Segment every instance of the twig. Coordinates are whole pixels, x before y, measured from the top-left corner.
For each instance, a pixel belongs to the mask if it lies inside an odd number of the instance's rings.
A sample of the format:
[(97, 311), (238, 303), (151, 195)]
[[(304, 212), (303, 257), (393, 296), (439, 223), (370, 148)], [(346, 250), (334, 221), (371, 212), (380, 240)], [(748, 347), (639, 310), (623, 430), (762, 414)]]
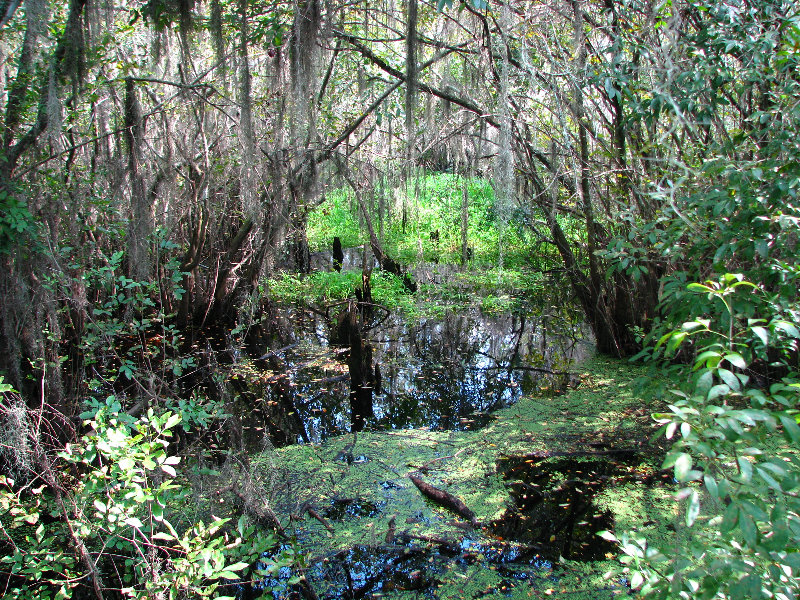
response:
[(334, 533), (334, 529), (316, 510), (309, 506), (307, 509), (307, 513), (313, 518), (319, 521), (329, 532)]
[(429, 466), (435, 462), (455, 458), (459, 456), (459, 455), (467, 449), (466, 445), (465, 447), (458, 451), (452, 455), (440, 457), (430, 460), (417, 469), (423, 472), (427, 471)]
[(478, 527), (478, 521), (476, 516), (460, 499), (445, 491), (437, 488), (423, 481), (418, 476), (410, 475), (410, 479), (423, 495), (447, 509), (468, 520), (474, 527)]

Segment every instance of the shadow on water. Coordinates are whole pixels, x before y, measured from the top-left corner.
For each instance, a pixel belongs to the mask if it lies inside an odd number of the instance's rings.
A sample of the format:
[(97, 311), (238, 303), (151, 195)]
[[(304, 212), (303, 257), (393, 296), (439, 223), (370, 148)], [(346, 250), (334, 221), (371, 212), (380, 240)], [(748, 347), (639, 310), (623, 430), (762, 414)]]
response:
[(595, 497), (614, 479), (618, 481), (625, 473), (624, 461), (629, 458), (638, 463), (638, 458), (632, 453), (619, 452), (611, 454), (554, 457), (524, 456), (505, 457), (499, 461), (498, 470), (508, 482), (513, 504), (500, 519), (491, 524), (491, 529), (501, 537), (536, 545), (542, 556), (554, 560), (560, 558), (585, 561), (602, 560), (609, 553), (615, 553), (616, 545), (598, 536), (598, 532), (613, 529), (614, 521), (611, 511), (596, 506)]

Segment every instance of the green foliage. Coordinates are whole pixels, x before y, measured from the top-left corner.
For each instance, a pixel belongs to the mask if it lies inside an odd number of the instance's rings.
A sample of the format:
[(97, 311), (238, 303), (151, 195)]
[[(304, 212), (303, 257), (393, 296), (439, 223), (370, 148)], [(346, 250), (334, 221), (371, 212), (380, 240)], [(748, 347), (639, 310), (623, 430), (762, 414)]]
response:
[(796, 493), (800, 486), (800, 426), (800, 377), (797, 371), (788, 371), (783, 379), (764, 388), (751, 381), (751, 368), (771, 350), (781, 349), (776, 364), (789, 365), (790, 356), (797, 351), (800, 334), (796, 324), (774, 316), (764, 319), (744, 317), (736, 311), (738, 297), (763, 293), (739, 275), (724, 274), (719, 281), (689, 285), (690, 292), (708, 297), (727, 317), (724, 328), (715, 330), (712, 319), (699, 317), (662, 337), (657, 344), (672, 353), (691, 339), (696, 348), (694, 363), (683, 388), (671, 391), (677, 399), (669, 406), (670, 412), (655, 415), (668, 439), (677, 437), (662, 467), (672, 469), (679, 488), (676, 496), (681, 505), (683, 525), (687, 530), (674, 554), (634, 536), (622, 539), (623, 561), (632, 573), (631, 584), (654, 598), (794, 598), (800, 589), (800, 502)]
[[(80, 347), (84, 364), (93, 367), (100, 380), (132, 382), (155, 368), (159, 371), (159, 376), (168, 379), (178, 378), (196, 367), (194, 357), (180, 352), (181, 333), (177, 328), (167, 302), (178, 302), (185, 292), (180, 286), (183, 278), (177, 258), (167, 258), (163, 265), (164, 278), (156, 281), (135, 281), (125, 275), (123, 267), (125, 256), (120, 250), (107, 256), (98, 251), (103, 260), (99, 264), (86, 267), (81, 272), (81, 283), (85, 286), (87, 295), (96, 299), (81, 335)], [(71, 289), (72, 281), (65, 281), (63, 275), (52, 279), (50, 286)], [(61, 248), (61, 259), (68, 263), (76, 260), (74, 248)], [(87, 406), (96, 408), (105, 403), (105, 394), (99, 397), (86, 399)], [(167, 253), (175, 249), (169, 243), (161, 241), (161, 251)], [(101, 390), (105, 387), (98, 384), (89, 388)]]
[(372, 274), (372, 295), (375, 302), (388, 308), (392, 311), (400, 312), (413, 317), (417, 312), (417, 306), (414, 295), (410, 294), (404, 284), (402, 279), (390, 273), (379, 271)]
[(35, 223), (26, 203), (4, 190), (0, 190), (0, 253), (7, 253), (13, 248), (19, 245), (26, 235), (34, 229)]
[(362, 228), (356, 215), (357, 209), (354, 202), (350, 201), (346, 193), (340, 189), (328, 195), (325, 201), (308, 215), (307, 232), (310, 250), (315, 251), (331, 250), (334, 237), (339, 237), (344, 248), (355, 247), (368, 240), (366, 230)]
[(319, 271), (304, 277), (295, 273), (281, 272), (267, 282), (270, 297), (276, 301), (284, 303), (303, 302), (327, 303), (345, 299), (353, 294), (356, 287), (361, 285), (361, 273), (354, 271), (332, 272)]
[(687, 142), (651, 196), (659, 208), (651, 219), (625, 214), (631, 234), (614, 240), (604, 254), (614, 262), (610, 272), (663, 271), (660, 304), (640, 358), (656, 359), (683, 384), (671, 391), (669, 410), (655, 416), (672, 445), (664, 463), (678, 483), (677, 500), (681, 507), (674, 548), (660, 547), (636, 533), (621, 537), (621, 548), (632, 586), (655, 598), (795, 598), (800, 590), (800, 502), (796, 499), (800, 481), (800, 371), (798, 361), (800, 306), (796, 239), (800, 230), (800, 152), (795, 141), (800, 120), (796, 99), (800, 86), (796, 71), (800, 61), (800, 16), (791, 3), (767, 0), (740, 5), (700, 1), (689, 3), (697, 19), (680, 43), (680, 55), (693, 60), (675, 67), (672, 84), (639, 96), (623, 76), (615, 80), (632, 107), (631, 118), (650, 128), (662, 127)]
[[(70, 540), (81, 540), (107, 586), (120, 589), (125, 597), (203, 597), (235, 594), (232, 586), (275, 540), (258, 532), (243, 517), (238, 523), (212, 517), (200, 521), (191, 516), (197, 510), (190, 483), (179, 474), (180, 458), (170, 453), (172, 432), (180, 425), (186, 433), (224, 416), (223, 404), (196, 393), (182, 398), (175, 381), (195, 366), (193, 357), (180, 353), (181, 338), (168, 307), (184, 293), (174, 245), (160, 241), (165, 277), (160, 281), (133, 281), (124, 274), (124, 254), (119, 251), (105, 254), (97, 247), (91, 255), (99, 259), (83, 265), (79, 249), (61, 247), (57, 259), (78, 277), (70, 280), (64, 271), (50, 273), (45, 284), (55, 291), (83, 286), (86, 296), (93, 299), (80, 339), (81, 367), (90, 366), (95, 377), (88, 384), (89, 394), (81, 397), (88, 434), (53, 457), (45, 456), (36, 426), (20, 397), (0, 379), (0, 391), (3, 395), (0, 429), (5, 441), (10, 426), (18, 426), (15, 455), (3, 452), (5, 461), (17, 461), (10, 471), (18, 481), (7, 476), (0, 481), (0, 515), (3, 572), (11, 573), (6, 593), (23, 598), (84, 597), (92, 579), (78, 545)], [(111, 382), (118, 388), (135, 390), (151, 376), (166, 384), (144, 417), (135, 418), (125, 413), (131, 400), (125, 393), (108, 395)]]
[[(473, 261), (479, 264), (494, 264), (498, 261), (500, 239), (499, 222), (495, 201), (494, 191), (489, 180), (478, 178), (466, 180), (457, 174), (436, 173), (420, 178), (419, 182), (410, 181), (405, 191), (405, 197), (408, 220), (404, 229), (402, 222), (402, 196), (396, 200), (393, 210), (395, 217), (386, 229), (386, 246), (404, 262), (414, 262), (421, 257), (426, 261), (459, 262), (461, 254), (461, 208), (464, 184), (468, 192), (468, 246), (473, 249)], [(519, 219), (508, 224), (503, 237), (505, 263), (510, 267), (521, 266), (527, 263), (533, 252), (534, 240), (529, 231), (525, 230)], [(439, 240), (435, 241), (430, 235), (438, 231)]]
[[(580, 319), (566, 296), (562, 298), (560, 292), (568, 294), (570, 288), (565, 284), (556, 290), (543, 287), (543, 277), (540, 273), (509, 269), (476, 269), (465, 271), (456, 271), (444, 266), (446, 275), (436, 284), (421, 282), (417, 294), (409, 294), (401, 279), (392, 274), (376, 270), (371, 277), (372, 295), (375, 302), (412, 319), (423, 315), (436, 318), (449, 310), (466, 310), (477, 307), (487, 315), (511, 312), (523, 312), (532, 308), (537, 312), (552, 304), (564, 303), (554, 312), (572, 311), (571, 319)], [(354, 296), (355, 288), (362, 286), (361, 273), (356, 271), (330, 272), (320, 271), (305, 276), (283, 272), (268, 280), (270, 297), (279, 303), (288, 304), (294, 303), (323, 305), (338, 302)]]
[[(388, 253), (406, 263), (414, 263), (421, 259), (428, 262), (459, 262), (461, 257), (461, 207), (464, 184), (468, 192), (468, 245), (472, 250), (474, 262), (480, 264), (495, 264), (498, 259), (500, 242), (504, 248), (504, 264), (513, 269), (533, 264), (538, 268), (551, 268), (555, 258), (554, 249), (551, 245), (539, 242), (534, 234), (524, 225), (530, 216), (518, 210), (513, 214), (501, 241), (494, 192), (489, 181), (481, 178), (466, 179), (458, 175), (443, 173), (430, 173), (415, 181), (409, 182), (405, 190), (378, 189), (375, 194), (384, 194), (386, 213), (383, 244)], [(334, 236), (340, 237), (345, 248), (369, 243), (366, 227), (361, 225), (356, 202), (348, 198), (345, 190), (338, 190), (328, 196), (325, 202), (309, 214), (308, 233), (310, 247), (316, 251), (330, 249)], [(378, 200), (373, 198), (371, 208), (374, 228), (379, 229)], [(402, 218), (404, 202), (407, 218), (404, 227)], [(568, 231), (575, 229), (566, 223)]]
[[(353, 271), (333, 272), (319, 271), (306, 276), (283, 272), (270, 279), (268, 283), (270, 295), (275, 301), (286, 304), (294, 303), (323, 305), (340, 301), (354, 296), (355, 289), (362, 285), (361, 272)], [(392, 274), (374, 270), (371, 277), (372, 295), (375, 302), (383, 305), (393, 311), (399, 311), (409, 315), (415, 312), (415, 300), (404, 286), (402, 279)]]
[(546, 289), (543, 284), (543, 276), (539, 273), (521, 270), (492, 268), (471, 270), (451, 274), (431, 292), (454, 309), (471, 307), (477, 302), (483, 312), (488, 315), (512, 312), (522, 312), (529, 309), (539, 312), (550, 304), (558, 301), (559, 289)]
[[(93, 432), (59, 453), (57, 462), (53, 463), (55, 482), (37, 487), (21, 487), (6, 477), (0, 478), (0, 511), (5, 515), (1, 529), (9, 552), (0, 559), (12, 576), (6, 592), (20, 598), (69, 598), (82, 587), (86, 569), (65, 539), (79, 538), (95, 561), (107, 584), (119, 589), (126, 598), (149, 598), (156, 594), (171, 598), (219, 596), (220, 591), (232, 596), (230, 581), (237, 581), (276, 541), (255, 531), (242, 517), (233, 527), (224, 519), (213, 519), (211, 523), (182, 523), (182, 507), (192, 502), (186, 486), (179, 483), (177, 468), (181, 459), (168, 453), (170, 432), (182, 419), (175, 413), (156, 414), (152, 411), (132, 425), (121, 422), (104, 406), (88, 424)], [(79, 475), (68, 485), (62, 485), (72, 472)]]

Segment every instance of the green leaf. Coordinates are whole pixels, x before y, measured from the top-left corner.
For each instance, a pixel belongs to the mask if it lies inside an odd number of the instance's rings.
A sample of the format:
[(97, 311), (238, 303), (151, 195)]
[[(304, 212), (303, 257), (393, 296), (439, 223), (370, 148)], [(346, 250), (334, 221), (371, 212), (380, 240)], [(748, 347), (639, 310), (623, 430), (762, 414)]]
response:
[(800, 332), (795, 325), (787, 321), (777, 321), (773, 323), (774, 329), (785, 332), (789, 336), (795, 338), (795, 339), (800, 338)]
[(769, 331), (765, 327), (758, 326), (754, 327), (751, 327), (751, 331), (756, 334), (765, 346), (769, 344)]
[(700, 504), (698, 490), (692, 490), (689, 497), (685, 520), (687, 526), (691, 528), (698, 516), (700, 511)]
[(736, 368), (745, 369), (747, 368), (747, 364), (744, 359), (739, 353), (732, 352), (724, 355), (723, 360), (727, 361)]
[(710, 369), (713, 369), (717, 367), (722, 358), (721, 352), (713, 350), (707, 350), (698, 355), (695, 361), (695, 369), (699, 369), (705, 361), (705, 366)]
[[(696, 386), (698, 394), (706, 395), (712, 387), (714, 379), (713, 378), (713, 373), (711, 370), (707, 370), (698, 378)], [(719, 358), (717, 358), (716, 362), (719, 363)]]
[(132, 527), (138, 528), (142, 528), (144, 526), (143, 524), (138, 518), (134, 517), (128, 517), (123, 521), (127, 524)]
[(757, 466), (756, 469), (757, 474), (766, 482), (768, 486), (774, 489), (779, 492), (782, 492), (781, 486), (767, 471), (759, 466)]
[(171, 413), (168, 418), (164, 425), (164, 430), (168, 430), (173, 428), (181, 422), (182, 418), (180, 414), (176, 413)]
[(719, 499), (719, 492), (717, 484), (715, 479), (711, 476), (706, 474), (703, 478), (705, 486), (708, 491), (710, 495), (714, 500)]
[(690, 322), (684, 322), (681, 327), (681, 330), (685, 332), (689, 332), (693, 331), (698, 328), (703, 326), (704, 324), (698, 321), (692, 321)]
[(672, 337), (672, 332), (669, 333), (665, 334), (658, 340), (658, 341), (654, 347), (656, 350), (661, 346), (668, 340)]
[(731, 390), (736, 392), (740, 391), (741, 388), (739, 380), (734, 373), (726, 369), (720, 368), (717, 372), (720, 377)]
[(632, 574), (630, 584), (632, 589), (637, 589), (643, 584), (644, 580), (643, 575), (637, 571)]
[(743, 457), (736, 458), (740, 473), (739, 474), (742, 481), (746, 483), (751, 481), (753, 468), (749, 460)]
[(795, 443), (800, 443), (800, 428), (794, 418), (788, 417), (784, 415), (779, 415), (779, 419), (784, 429), (785, 436), (791, 441)]
[(740, 511), (739, 516), (739, 526), (744, 540), (752, 549), (757, 545), (758, 533), (754, 520), (748, 515)]
[(597, 532), (599, 536), (607, 541), (615, 543), (618, 542), (618, 538), (612, 533), (604, 530), (604, 531)]
[(675, 459), (674, 470), (675, 479), (681, 482), (686, 481), (692, 466), (692, 457), (687, 453), (682, 453)]
[(724, 534), (729, 532), (737, 525), (739, 516), (739, 506), (732, 502), (726, 507), (723, 517), (723, 519), (720, 525), (720, 531)]
[(711, 387), (706, 397), (709, 402), (711, 402), (720, 397), (728, 395), (731, 391), (729, 387), (725, 384), (718, 384)]
[(671, 337), (667, 346), (666, 352), (670, 353), (676, 350), (681, 344), (687, 336), (687, 332), (674, 332)]

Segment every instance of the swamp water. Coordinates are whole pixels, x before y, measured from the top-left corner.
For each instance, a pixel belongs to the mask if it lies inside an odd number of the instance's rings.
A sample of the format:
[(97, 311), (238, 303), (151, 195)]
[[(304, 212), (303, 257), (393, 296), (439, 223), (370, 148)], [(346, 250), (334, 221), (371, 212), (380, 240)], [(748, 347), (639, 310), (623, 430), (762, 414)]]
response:
[[(275, 515), (293, 515), (285, 528), (293, 553), (305, 556), (303, 569), (275, 571), (246, 593), (276, 598), (327, 598), (417, 597), (432, 598), (529, 597), (556, 591), (566, 579), (557, 563), (561, 557), (580, 561), (602, 559), (613, 549), (595, 533), (614, 526), (610, 512), (594, 501), (623, 464), (582, 443), (564, 442), (572, 415), (558, 409), (559, 397), (553, 393), (578, 385), (576, 366), (594, 353), (582, 325), (543, 311), (530, 310), (524, 315), (486, 316), (475, 308), (411, 322), (397, 315), (379, 314), (362, 330), (382, 375), (372, 394), (372, 414), (361, 433), (351, 433), (347, 350), (329, 344), (335, 308), (326, 311), (294, 308), (285, 317), (293, 326), (286, 344), (255, 359), (241, 361), (231, 367), (231, 383), (236, 391), (249, 463), (244, 487)], [(472, 524), (422, 496), (407, 476), (416, 475), (463, 501), (477, 516)], [(618, 582), (583, 585), (591, 598), (612, 597), (626, 588)], [(551, 391), (546, 404), (533, 408), (523, 395), (545, 388)], [(551, 458), (548, 436), (577, 457)], [(565, 422), (535, 441), (534, 433), (560, 419)], [(289, 585), (290, 577), (302, 573), (309, 585)], [(538, 444), (543, 444), (535, 460), (527, 453)]]
[[(447, 313), (440, 319), (425, 319), (412, 324), (397, 316), (389, 315), (381, 323), (364, 331), (364, 340), (372, 346), (372, 359), (379, 367), (382, 382), (372, 393), (373, 416), (366, 421), (368, 430), (424, 429), (454, 431), (480, 428), (492, 420), (492, 411), (514, 404), (522, 395), (544, 386), (564, 390), (569, 383), (569, 366), (584, 359), (594, 351), (590, 343), (583, 341), (579, 326), (570, 326), (565, 335), (565, 323), (552, 317), (486, 316), (475, 308), (464, 314)], [(348, 349), (329, 346), (330, 327), (326, 319), (309, 311), (295, 309), (288, 315), (297, 327), (290, 345), (272, 352), (266, 357), (233, 368), (234, 387), (249, 410), (243, 417), (248, 444), (258, 448), (266, 431), (270, 434), (272, 443), (278, 446), (294, 443), (318, 443), (351, 430), (350, 383), (347, 361)]]

